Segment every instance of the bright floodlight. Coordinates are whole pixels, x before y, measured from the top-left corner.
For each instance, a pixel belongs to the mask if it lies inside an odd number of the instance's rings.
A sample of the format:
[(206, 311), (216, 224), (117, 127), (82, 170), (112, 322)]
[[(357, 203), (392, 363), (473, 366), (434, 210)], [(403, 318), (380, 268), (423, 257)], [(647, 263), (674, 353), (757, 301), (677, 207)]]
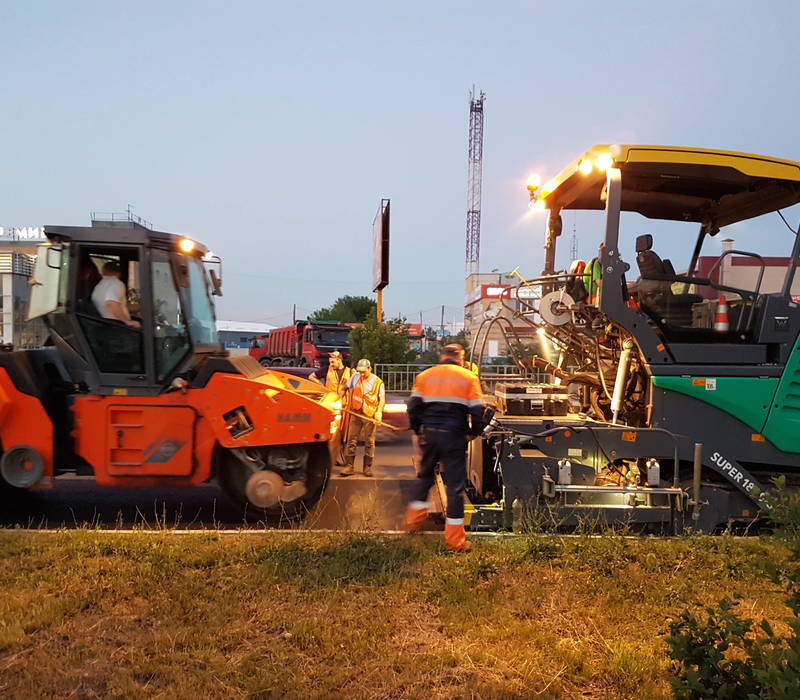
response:
[(192, 239), (184, 238), (180, 240), (179, 245), (180, 250), (185, 253), (190, 253), (195, 249), (195, 243)]
[(527, 180), (526, 185), (529, 190), (535, 190), (540, 186), (541, 182), (541, 178), (537, 173), (532, 173)]
[(606, 170), (613, 165), (614, 161), (610, 153), (601, 153), (596, 159), (595, 164), (598, 170), (602, 171)]
[(546, 333), (545, 329), (543, 327), (539, 327), (536, 331), (536, 334), (540, 336), (544, 336)]
[(593, 167), (591, 160), (585, 159), (580, 162), (579, 167), (580, 172), (585, 175), (589, 175), (592, 171)]

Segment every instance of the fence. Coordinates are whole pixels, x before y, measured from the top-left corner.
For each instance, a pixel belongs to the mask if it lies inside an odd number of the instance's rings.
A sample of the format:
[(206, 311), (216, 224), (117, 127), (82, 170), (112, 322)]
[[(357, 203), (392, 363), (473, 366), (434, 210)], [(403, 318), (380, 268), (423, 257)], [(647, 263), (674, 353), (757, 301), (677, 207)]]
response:
[[(416, 375), (433, 365), (427, 364), (387, 364), (377, 363), (374, 368), (375, 373), (383, 380), (387, 391), (392, 392), (410, 392)], [(482, 365), (480, 369), (480, 376), (483, 387), (487, 392), (491, 392), (498, 381), (513, 379), (528, 379), (540, 383), (548, 383), (553, 378), (549, 374), (538, 372), (522, 374), (516, 365)]]

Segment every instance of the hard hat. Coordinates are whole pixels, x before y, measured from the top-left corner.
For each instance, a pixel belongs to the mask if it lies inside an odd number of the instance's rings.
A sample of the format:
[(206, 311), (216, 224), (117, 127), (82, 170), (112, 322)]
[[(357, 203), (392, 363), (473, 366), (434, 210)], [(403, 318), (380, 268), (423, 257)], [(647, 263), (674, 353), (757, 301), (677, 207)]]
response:
[(342, 356), (341, 352), (337, 351), (333, 351), (329, 353), (329, 357), (332, 358), (342, 358)]
[(371, 369), (371, 361), (365, 358), (361, 358), (357, 363), (356, 368), (357, 370), (364, 369)]

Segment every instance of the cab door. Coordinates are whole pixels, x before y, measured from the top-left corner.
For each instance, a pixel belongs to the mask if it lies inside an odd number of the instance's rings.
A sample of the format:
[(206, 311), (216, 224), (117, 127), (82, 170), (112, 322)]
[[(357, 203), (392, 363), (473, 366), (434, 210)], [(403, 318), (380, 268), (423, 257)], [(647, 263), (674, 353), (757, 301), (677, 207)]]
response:
[(139, 405), (112, 404), (107, 407), (106, 450), (109, 476), (190, 476), (194, 467), (194, 441), (197, 416), (194, 409), (185, 406)]

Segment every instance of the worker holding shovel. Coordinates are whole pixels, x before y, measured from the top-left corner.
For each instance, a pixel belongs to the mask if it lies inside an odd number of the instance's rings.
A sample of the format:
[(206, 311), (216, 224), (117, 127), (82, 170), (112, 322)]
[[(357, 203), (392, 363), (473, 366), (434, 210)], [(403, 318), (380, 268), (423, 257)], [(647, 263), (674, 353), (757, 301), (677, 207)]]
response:
[(363, 437), (365, 447), (363, 467), (364, 476), (371, 477), (374, 456), (377, 424), (381, 422), (385, 403), (385, 388), (382, 380), (372, 373), (370, 360), (361, 358), (356, 365), (356, 373), (347, 382), (345, 386), (348, 393), (349, 424), (345, 454), (345, 466), (339, 476), (349, 476), (354, 474), (354, 464), (359, 437)]

